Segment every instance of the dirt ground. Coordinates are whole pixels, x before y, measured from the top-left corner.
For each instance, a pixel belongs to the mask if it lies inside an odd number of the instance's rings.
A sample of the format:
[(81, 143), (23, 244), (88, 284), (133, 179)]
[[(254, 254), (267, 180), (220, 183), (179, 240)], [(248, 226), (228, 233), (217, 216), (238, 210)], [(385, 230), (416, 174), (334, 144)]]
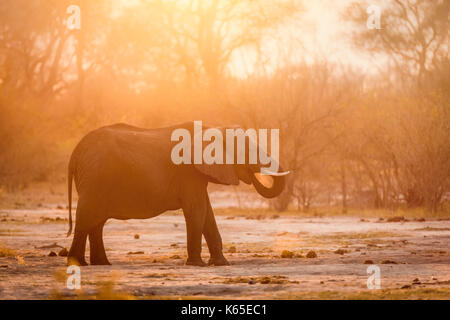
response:
[[(66, 286), (66, 257), (49, 257), (51, 251), (58, 253), (62, 247), (69, 248), (72, 239), (65, 236), (67, 229), (67, 211), (63, 209), (15, 210), (0, 210), (0, 299), (95, 298), (176, 299), (180, 298), (245, 299), (367, 299), (450, 299), (450, 220), (438, 220), (389, 222), (375, 218), (367, 219), (340, 217), (311, 218), (276, 216), (252, 218), (239, 216), (216, 216), (224, 243), (224, 251), (232, 266), (223, 267), (202, 267), (183, 266), (186, 255), (185, 225), (182, 214), (172, 212), (149, 220), (108, 221), (104, 233), (105, 245), (109, 259), (113, 266), (89, 266), (81, 268), (81, 290), (69, 290)], [(379, 266), (381, 271), (381, 290), (367, 289), (368, 266), (373, 264)], [(204, 259), (209, 259), (206, 244), (203, 251)]]

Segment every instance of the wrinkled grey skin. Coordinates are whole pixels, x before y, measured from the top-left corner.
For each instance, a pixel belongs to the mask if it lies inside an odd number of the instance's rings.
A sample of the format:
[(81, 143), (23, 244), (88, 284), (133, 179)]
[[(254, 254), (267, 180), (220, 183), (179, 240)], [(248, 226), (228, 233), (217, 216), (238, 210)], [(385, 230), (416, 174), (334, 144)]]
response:
[(89, 133), (81, 140), (72, 153), (69, 165), (69, 210), (70, 236), (72, 229), (71, 204), (72, 178), (74, 178), (79, 197), (76, 213), (76, 223), (73, 241), (68, 257), (68, 264), (87, 265), (85, 258), (85, 248), (88, 235), (90, 246), (90, 262), (94, 265), (110, 265), (104, 249), (102, 232), (105, 222), (111, 218), (123, 220), (130, 219), (145, 219), (154, 217), (170, 210), (182, 209), (186, 220), (188, 257), (185, 264), (200, 266), (207, 265), (201, 260), (202, 234), (205, 238), (210, 252), (209, 265), (229, 265), (222, 252), (222, 240), (215, 219), (207, 191), (208, 182), (230, 185), (237, 185), (240, 181), (253, 184), (259, 193), (268, 198), (277, 196), (284, 189), (284, 177), (273, 177), (274, 181), (272, 187), (266, 188), (256, 179), (253, 173), (259, 171), (258, 165), (189, 165), (185, 164), (175, 165), (171, 159), (171, 151), (176, 142), (171, 142), (171, 133), (178, 128), (189, 129), (193, 138), (193, 121), (176, 126), (156, 129), (143, 129), (123, 124), (118, 124), (100, 128)]

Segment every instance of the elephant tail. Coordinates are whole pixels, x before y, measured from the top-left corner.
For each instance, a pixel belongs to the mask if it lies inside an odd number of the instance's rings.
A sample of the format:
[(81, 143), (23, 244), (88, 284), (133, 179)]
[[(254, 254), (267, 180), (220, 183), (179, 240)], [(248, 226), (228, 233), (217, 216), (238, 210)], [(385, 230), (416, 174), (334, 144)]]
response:
[(73, 170), (72, 157), (69, 163), (68, 174), (68, 198), (69, 218), (69, 230), (67, 234), (67, 238), (68, 237), (71, 235), (72, 231), (72, 224), (73, 226), (72, 217), (72, 186), (73, 174)]

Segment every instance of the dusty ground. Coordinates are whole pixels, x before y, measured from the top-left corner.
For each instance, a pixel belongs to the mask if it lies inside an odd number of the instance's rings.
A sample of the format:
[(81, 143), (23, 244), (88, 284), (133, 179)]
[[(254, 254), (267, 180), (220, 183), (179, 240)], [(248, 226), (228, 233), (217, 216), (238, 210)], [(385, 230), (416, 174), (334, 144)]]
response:
[[(40, 210), (0, 210), (0, 299), (27, 299), (99, 297), (160, 298), (293, 299), (318, 298), (399, 298), (403, 299), (434, 298), (450, 299), (450, 220), (387, 222), (376, 219), (342, 218), (261, 217), (254, 219), (236, 216), (217, 216), (222, 235), (226, 254), (232, 265), (225, 267), (192, 267), (183, 265), (186, 255), (184, 219), (181, 214), (166, 214), (150, 220), (109, 221), (105, 229), (105, 244), (108, 256), (113, 266), (90, 266), (81, 268), (82, 290), (72, 291), (66, 288), (66, 258), (47, 256), (52, 251), (58, 253), (61, 248), (39, 248), (55, 244), (69, 248), (72, 239), (67, 237), (67, 210), (44, 209)], [(381, 267), (381, 290), (368, 290), (366, 284), (368, 263)], [(307, 258), (308, 251), (314, 251), (318, 257)], [(208, 258), (208, 249), (204, 246), (204, 259)]]

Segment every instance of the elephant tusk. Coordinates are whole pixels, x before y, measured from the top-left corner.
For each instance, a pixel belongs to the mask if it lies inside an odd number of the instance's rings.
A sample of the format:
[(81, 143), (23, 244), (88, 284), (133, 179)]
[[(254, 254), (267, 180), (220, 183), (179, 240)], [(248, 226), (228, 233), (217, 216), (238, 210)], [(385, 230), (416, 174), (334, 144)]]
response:
[(264, 176), (268, 175), (269, 176), (285, 176), (291, 173), (289, 172), (291, 171), (277, 173), (273, 172), (269, 172), (266, 171), (259, 173)]

